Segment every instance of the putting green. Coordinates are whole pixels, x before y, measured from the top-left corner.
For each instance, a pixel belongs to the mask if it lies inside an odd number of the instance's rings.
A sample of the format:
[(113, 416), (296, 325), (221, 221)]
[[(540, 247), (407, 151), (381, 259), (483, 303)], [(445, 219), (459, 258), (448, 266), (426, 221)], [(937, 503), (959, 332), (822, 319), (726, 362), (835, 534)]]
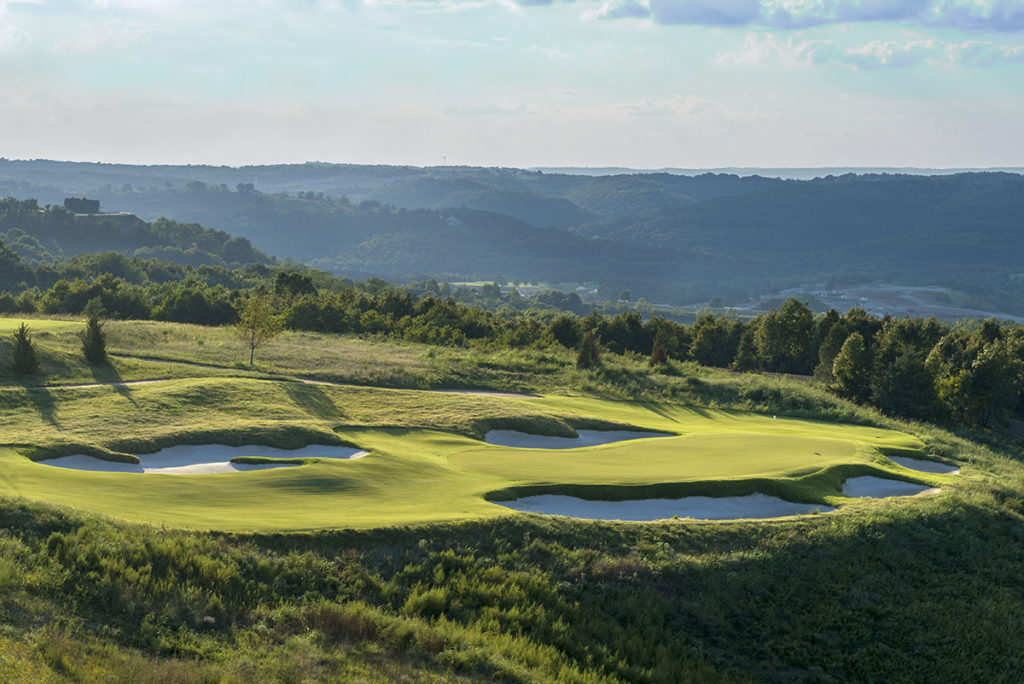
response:
[(638, 440), (584, 449), (575, 449), (560, 453), (535, 449), (484, 449), (463, 451), (451, 456), (449, 461), (463, 469), (523, 482), (544, 483), (569, 482), (584, 484), (638, 484), (761, 477), (790, 477), (804, 475), (832, 465), (860, 462), (870, 463), (878, 453), (875, 449), (842, 439), (751, 433), (699, 434), (687, 436)]
[[(364, 387), (318, 385), (248, 378), (172, 379), (130, 387), (44, 388), (0, 387), (0, 494), (56, 503), (120, 519), (181, 528), (256, 531), (379, 527), (520, 514), (485, 500), (488, 493), (515, 488), (591, 485), (622, 486), (672, 483), (773, 482), (793, 499), (815, 504), (840, 495), (841, 482), (826, 476), (837, 468), (859, 468), (857, 474), (888, 474), (934, 484), (947, 482), (950, 476), (914, 473), (889, 462), (882, 453), (923, 456), (923, 443), (911, 436), (886, 429), (660, 404), (549, 396), (536, 398), (480, 397)], [(148, 474), (90, 472), (55, 468), (30, 461), (23, 453), (40, 446), (57, 453), (116, 451), (142, 453), (175, 443), (268, 444), (293, 447), (338, 439), (371, 453), (358, 461), (310, 460), (302, 467), (219, 474)], [(556, 422), (588, 426), (617, 424), (680, 435), (564, 450), (517, 449), (490, 445), (465, 435), (495, 425), (542, 429)]]

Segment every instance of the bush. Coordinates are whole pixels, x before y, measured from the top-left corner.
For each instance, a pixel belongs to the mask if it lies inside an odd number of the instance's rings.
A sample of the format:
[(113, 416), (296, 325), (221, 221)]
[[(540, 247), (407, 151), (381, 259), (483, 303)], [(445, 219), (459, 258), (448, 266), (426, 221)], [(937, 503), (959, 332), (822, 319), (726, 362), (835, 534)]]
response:
[(17, 374), (30, 375), (38, 372), (40, 365), (36, 348), (29, 335), (29, 330), (26, 324), (22, 323), (20, 327), (12, 334), (12, 365)]
[(668, 361), (668, 355), (665, 345), (659, 343), (654, 348), (649, 359), (649, 365), (653, 367), (657, 365), (665, 365)]
[(100, 322), (98, 316), (93, 315), (88, 318), (85, 329), (81, 334), (83, 354), (89, 363), (99, 365), (107, 362), (106, 339), (106, 334), (103, 328), (103, 323)]

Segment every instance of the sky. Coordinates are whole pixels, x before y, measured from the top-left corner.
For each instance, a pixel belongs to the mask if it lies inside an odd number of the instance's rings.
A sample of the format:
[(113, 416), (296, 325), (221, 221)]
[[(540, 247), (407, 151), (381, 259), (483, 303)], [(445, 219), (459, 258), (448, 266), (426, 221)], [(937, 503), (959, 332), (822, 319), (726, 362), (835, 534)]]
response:
[(1024, 0), (133, 0), (0, 0), (0, 157), (140, 163), (254, 164), (310, 161), (422, 165), (549, 166), (621, 166), (651, 168), (887, 166), (970, 167), (1024, 166)]

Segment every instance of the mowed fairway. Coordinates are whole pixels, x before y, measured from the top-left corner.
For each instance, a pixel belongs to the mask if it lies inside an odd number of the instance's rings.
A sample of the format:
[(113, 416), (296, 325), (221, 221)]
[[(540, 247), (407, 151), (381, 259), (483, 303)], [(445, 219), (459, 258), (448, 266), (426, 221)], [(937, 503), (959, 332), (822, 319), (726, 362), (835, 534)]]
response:
[[(125, 520), (182, 528), (254, 531), (381, 527), (519, 514), (485, 500), (488, 494), (509, 488), (536, 485), (630, 485), (754, 479), (796, 484), (835, 467), (852, 467), (934, 484), (949, 482), (947, 476), (914, 474), (890, 463), (882, 453), (922, 456), (924, 445), (914, 437), (884, 429), (661, 404), (549, 396), (537, 398), (488, 397), (248, 378), (196, 378), (164, 380), (128, 387), (36, 388), (0, 387), (0, 493), (61, 504)], [(345, 443), (370, 451), (370, 456), (356, 461), (310, 460), (300, 467), (208, 475), (137, 474), (73, 471), (33, 462), (25, 456), (76, 453), (150, 453), (162, 447), (185, 443), (265, 444), (294, 448), (310, 443)], [(550, 431), (553, 426), (628, 426), (680, 435), (558, 451), (490, 446), (478, 438), (496, 425)], [(814, 504), (840, 494), (835, 482), (815, 488), (794, 486), (793, 492)]]

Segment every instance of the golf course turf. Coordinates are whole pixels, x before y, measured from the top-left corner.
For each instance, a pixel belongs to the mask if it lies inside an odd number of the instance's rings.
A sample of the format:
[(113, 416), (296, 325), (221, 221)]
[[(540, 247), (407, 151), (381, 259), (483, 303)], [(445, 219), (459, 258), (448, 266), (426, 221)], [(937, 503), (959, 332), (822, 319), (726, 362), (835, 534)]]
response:
[[(924, 443), (908, 434), (880, 428), (676, 405), (547, 395), (539, 398), (488, 397), (264, 379), (219, 377), (171, 379), (132, 386), (0, 387), (0, 494), (60, 504), (119, 519), (180, 528), (238, 531), (280, 531), (325, 528), (366, 528), (517, 515), (493, 502), (526, 495), (562, 493), (596, 499), (744, 495), (761, 492), (796, 502), (831, 506), (843, 503), (840, 483), (849, 476), (886, 476), (932, 487), (949, 483), (951, 476), (911, 471), (888, 460), (884, 454), (925, 457)], [(302, 467), (204, 475), (165, 475), (141, 478), (129, 473), (88, 472), (48, 467), (32, 461), (75, 453), (124, 460), (178, 444), (261, 444), (294, 449), (308, 444), (347, 445), (371, 452), (355, 462), (304, 458)], [(633, 440), (577, 449), (519, 449), (485, 444), (480, 438), (491, 428), (570, 434), (573, 427), (658, 431), (678, 436)]]
[[(816, 383), (766, 374), (734, 373), (674, 360), (658, 369), (637, 355), (606, 354), (598, 368), (579, 370), (571, 350), (435, 347), (374, 337), (285, 332), (258, 353), (253, 367), (228, 328), (108, 320), (110, 364), (86, 364), (77, 325), (47, 333), (30, 323), (43, 368), (31, 377), (0, 367), (0, 612), (0, 681), (485, 681), (534, 682), (827, 681), (1010, 681), (1020, 669), (1024, 470), (1019, 449), (923, 423), (904, 422), (833, 396)], [(219, 446), (284, 449), (258, 454), (286, 467), (203, 474), (138, 473), (167, 455)], [(842, 496), (844, 485), (861, 477), (938, 489), (938, 495), (861, 498)], [(78, 471), (35, 462), (76, 455), (102, 469), (104, 458), (135, 472)], [(487, 434), (531, 434), (528, 449), (487, 444)], [(639, 438), (580, 447), (574, 432), (605, 440), (621, 431), (637, 431)], [(567, 501), (579, 508), (512, 510), (515, 502)], [(345, 461), (301, 449), (308, 445), (365, 457)], [(10, 337), (0, 339), (0, 357), (10, 351)], [(564, 439), (575, 448), (544, 448)]]

